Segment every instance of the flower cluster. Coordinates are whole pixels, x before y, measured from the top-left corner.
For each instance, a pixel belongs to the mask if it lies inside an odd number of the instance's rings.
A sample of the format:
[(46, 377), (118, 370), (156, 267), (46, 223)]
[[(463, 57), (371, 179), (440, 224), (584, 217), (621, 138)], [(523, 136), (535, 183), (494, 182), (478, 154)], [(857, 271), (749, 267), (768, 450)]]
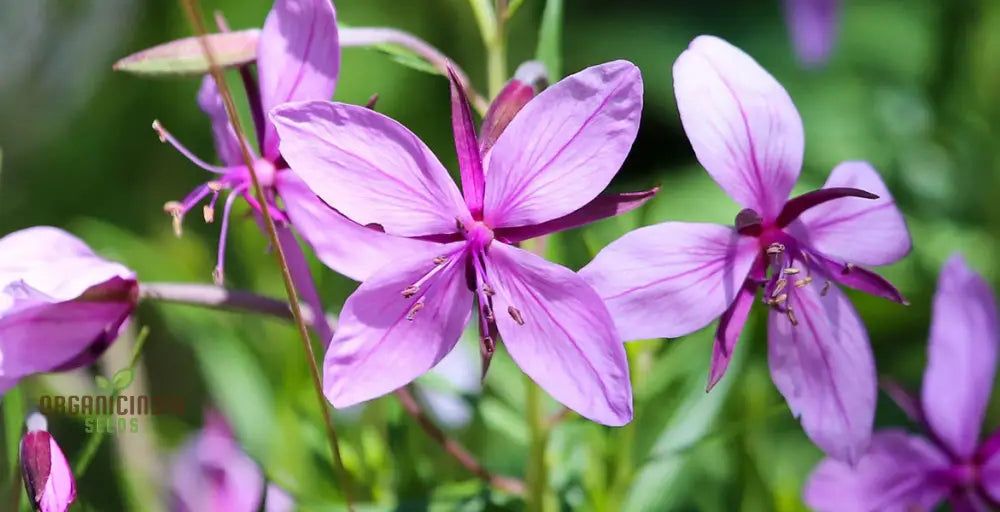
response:
[[(326, 346), (321, 389), (334, 408), (345, 408), (401, 390), (447, 358), (471, 323), (478, 334), (483, 379), (501, 343), (516, 365), (555, 400), (589, 420), (614, 427), (633, 420), (633, 396), (626, 341), (685, 336), (717, 320), (707, 389), (723, 378), (754, 304), (766, 309), (770, 376), (806, 434), (827, 456), (811, 477), (804, 499), (819, 510), (928, 509), (946, 497), (975, 511), (1000, 503), (1000, 436), (978, 439), (994, 375), (998, 336), (996, 305), (987, 284), (955, 256), (941, 273), (922, 399), (911, 411), (927, 438), (892, 430), (873, 433), (878, 377), (866, 327), (841, 286), (907, 305), (902, 293), (870, 268), (896, 263), (912, 249), (907, 225), (885, 183), (870, 163), (850, 160), (835, 166), (822, 188), (790, 197), (801, 172), (805, 142), (803, 123), (789, 93), (747, 53), (715, 36), (697, 36), (673, 64), (674, 91), (682, 125), (700, 165), (735, 203), (733, 225), (669, 222), (637, 228), (604, 247), (579, 273), (549, 260), (528, 241), (634, 210), (654, 197), (660, 188), (626, 193), (604, 193), (627, 159), (639, 131), (643, 105), (643, 82), (639, 67), (622, 59), (591, 66), (550, 84), (540, 63), (527, 63), (495, 94), (477, 128), (466, 75), (445, 60), (459, 184), (426, 144), (406, 126), (368, 106), (331, 101), (340, 70), (341, 36), (330, 0), (276, 0), (260, 31), (231, 32), (220, 22), (221, 34), (252, 42), (252, 56), (221, 64), (240, 68), (256, 138), (239, 132), (213, 75), (204, 75), (196, 103), (208, 118), (220, 165), (209, 164), (190, 153), (157, 121), (152, 124), (160, 138), (214, 177), (179, 200), (165, 204), (179, 236), (183, 218), (200, 204), (204, 221), (222, 223), (214, 282), (223, 286), (226, 239), (237, 199), (244, 200), (262, 227), (272, 221), (295, 288), (310, 308), (313, 327)], [(0, 394), (31, 374), (69, 370), (91, 364), (118, 336), (143, 295), (134, 271), (99, 257), (80, 240), (56, 228), (33, 227), (0, 238)], [(212, 412), (203, 431), (186, 443), (174, 458), (170, 493), (173, 510), (257, 510), (264, 500), (266, 482), (258, 464), (242, 451), (224, 419)], [(37, 510), (67, 510), (77, 491), (65, 456), (36, 417), (20, 445), (25, 485)], [(790, 25), (803, 62), (821, 62), (830, 50), (837, 21), (835, 0), (786, 1)], [(296, 234), (329, 269), (360, 282), (330, 327)], [(272, 483), (268, 509), (291, 509), (291, 498)], [(142, 55), (148, 56), (192, 46), (188, 39)]]

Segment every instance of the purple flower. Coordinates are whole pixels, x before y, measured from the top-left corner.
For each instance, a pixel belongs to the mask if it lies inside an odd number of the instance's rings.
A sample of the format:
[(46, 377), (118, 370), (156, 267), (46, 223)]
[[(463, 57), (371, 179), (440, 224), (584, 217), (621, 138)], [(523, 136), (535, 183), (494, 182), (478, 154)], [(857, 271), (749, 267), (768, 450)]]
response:
[(598, 196), (618, 171), (638, 131), (642, 88), (639, 70), (629, 62), (616, 61), (584, 70), (563, 80), (528, 101), (484, 153), (477, 139), (465, 94), (452, 75), (453, 124), (462, 184), (461, 193), (439, 161), (413, 133), (393, 120), (364, 108), (331, 102), (305, 102), (281, 106), (270, 113), (280, 136), (281, 151), (291, 166), (322, 199), (360, 224), (378, 223), (389, 234), (437, 242), (417, 251), (393, 254), (393, 261), (364, 282), (346, 303), (325, 360), (325, 393), (335, 407), (344, 407), (389, 393), (425, 373), (453, 349), (469, 319), (474, 297), (484, 352), (491, 353), (499, 333), (514, 361), (554, 398), (592, 420), (611, 425), (626, 424), (632, 417), (631, 391), (625, 353), (611, 318), (597, 294), (573, 272), (517, 247), (516, 242), (586, 223), (630, 209), (652, 195)]
[(24, 377), (35, 373), (67, 370), (91, 364), (113, 342), (136, 305), (138, 290), (135, 273), (122, 265), (101, 259), (81, 240), (57, 228), (43, 226), (24, 229), (0, 238), (0, 396)]
[(171, 489), (172, 509), (178, 512), (214, 511), (219, 512), (253, 512), (258, 510), (264, 495), (264, 478), (257, 464), (243, 452), (230, 431), (225, 419), (216, 413), (208, 413), (203, 430), (188, 440), (175, 457), (171, 469)]
[(836, 40), (840, 9), (839, 0), (784, 0), (786, 21), (798, 59), (805, 65), (819, 65), (826, 62)]
[(932, 510), (948, 496), (955, 510), (984, 511), (1000, 509), (1000, 429), (980, 444), (979, 437), (995, 376), (998, 338), (997, 304), (988, 284), (968, 266), (959, 255), (954, 255), (946, 263), (939, 277), (934, 303), (928, 351), (928, 360), (923, 379), (922, 400), (907, 408), (926, 432), (926, 437), (911, 435), (900, 429), (891, 429), (875, 432), (869, 452), (854, 467), (832, 459), (823, 460), (809, 478), (805, 491), (805, 502), (816, 510), (844, 512), (878, 510)]
[[(260, 34), (257, 63), (258, 84), (246, 80), (261, 153), (255, 157), (254, 168), (267, 197), (269, 210), (279, 226), (291, 223), (312, 247), (321, 261), (338, 272), (357, 280), (365, 278), (387, 261), (387, 253), (408, 250), (408, 241), (394, 238), (352, 222), (320, 201), (287, 166), (279, 153), (277, 136), (273, 126), (262, 114), (285, 101), (328, 99), (332, 97), (338, 76), (340, 56), (335, 12), (330, 0), (276, 0)], [(154, 125), (162, 140), (170, 143), (196, 165), (215, 174), (214, 180), (197, 187), (184, 200), (168, 202), (164, 209), (174, 216), (175, 230), (179, 233), (182, 219), (192, 209), (207, 199), (202, 213), (206, 221), (213, 222), (216, 216), (216, 206), (222, 192), (230, 192), (222, 207), (221, 230), (215, 279), (220, 284), (224, 276), (225, 241), (232, 207), (237, 197), (243, 197), (259, 216), (261, 208), (254, 195), (250, 175), (241, 155), (240, 146), (213, 79), (207, 75), (198, 94), (198, 104), (210, 119), (216, 149), (223, 167), (212, 166), (197, 158), (172, 137), (157, 121)], [(283, 248), (294, 250), (294, 236), (284, 232)]]
[(856, 264), (881, 265), (896, 261), (909, 251), (910, 241), (903, 219), (875, 170), (864, 161), (838, 164), (822, 189), (787, 200), (800, 171), (804, 142), (802, 122), (786, 91), (749, 56), (719, 38), (705, 36), (697, 37), (673, 65), (675, 90), (682, 122), (699, 161), (718, 184), (744, 209), (736, 217), (735, 228), (722, 225), (670, 222), (634, 230), (606, 247), (580, 273), (605, 300), (624, 340), (682, 336), (703, 327), (719, 316), (709, 384), (709, 389), (722, 377), (759, 287), (764, 287), (764, 303), (769, 306), (769, 359), (773, 380), (813, 441), (834, 457), (851, 461), (864, 452), (871, 434), (876, 394), (874, 363), (866, 332), (852, 305), (833, 282), (902, 302), (902, 297), (886, 280)]
[(42, 512), (66, 512), (76, 497), (75, 480), (66, 458), (55, 440), (47, 431), (47, 421), (40, 413), (34, 413), (27, 418), (27, 432), (20, 442), (20, 456), (22, 472), (25, 489), (34, 510)]

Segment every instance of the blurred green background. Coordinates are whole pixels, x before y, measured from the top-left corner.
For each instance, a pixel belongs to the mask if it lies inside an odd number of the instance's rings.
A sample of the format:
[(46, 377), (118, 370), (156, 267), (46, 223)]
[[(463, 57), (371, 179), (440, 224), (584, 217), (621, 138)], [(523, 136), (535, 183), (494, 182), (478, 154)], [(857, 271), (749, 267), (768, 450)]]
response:
[[(636, 226), (669, 220), (731, 223), (738, 209), (699, 167), (679, 123), (671, 83), (671, 64), (694, 35), (719, 35), (748, 51), (788, 89), (806, 124), (806, 151), (801, 190), (819, 188), (834, 165), (846, 159), (868, 159), (880, 170), (907, 218), (915, 249), (905, 260), (882, 271), (913, 303), (908, 307), (851, 292), (870, 333), (880, 373), (918, 389), (923, 368), (931, 299), (938, 270), (947, 255), (958, 250), (995, 285), (1000, 277), (996, 255), (1000, 217), (1000, 3), (993, 0), (845, 0), (839, 41), (827, 66), (807, 71), (796, 64), (778, 0), (662, 1), (566, 0), (562, 74), (611, 59), (630, 59), (642, 69), (646, 94), (641, 131), (625, 166), (611, 187), (622, 192), (662, 184), (660, 195), (641, 211), (553, 237), (549, 257), (578, 269), (606, 244)], [(208, 125), (193, 101), (199, 79), (145, 79), (111, 72), (115, 59), (190, 32), (177, 2), (117, 0), (0, 0), (0, 148), (0, 234), (42, 223), (65, 227), (107, 257), (125, 262), (145, 281), (210, 281), (219, 228), (191, 215), (177, 240), (161, 207), (208, 178), (158, 139), (149, 124), (157, 118), (195, 153), (209, 160), (213, 154)], [(547, 503), (561, 510), (801, 511), (801, 485), (822, 454), (810, 444), (769, 379), (762, 308), (755, 308), (727, 377), (711, 394), (704, 394), (713, 326), (680, 340), (629, 343), (635, 389), (635, 422), (614, 430), (573, 417), (552, 429), (545, 456), (550, 470)], [(171, 452), (200, 425), (205, 406), (224, 410), (248, 453), (307, 510), (337, 510), (339, 499), (302, 351), (289, 325), (250, 315), (207, 312), (183, 306), (143, 304), (133, 324), (151, 327), (135, 391), (183, 396), (184, 415), (142, 419), (140, 435), (121, 434), (102, 445), (94, 465), (78, 483), (81, 510), (162, 510)], [(523, 501), (488, 489), (440, 450), (389, 397), (336, 416), (357, 499), (373, 510), (521, 510)], [(345, 48), (336, 100), (361, 104), (378, 92), (378, 109), (416, 131), (451, 168), (455, 168), (446, 80), (399, 65), (377, 51)], [(466, 0), (338, 0), (339, 19), (353, 26), (393, 26), (424, 38), (460, 63), (482, 92), (486, 90), (485, 55), (472, 12)], [(471, 424), (452, 430), (493, 472), (524, 477), (529, 436), (524, 417), (524, 381), (505, 353), (497, 355), (481, 394), (460, 397), (474, 408)], [(241, 214), (229, 237), (227, 285), (283, 297), (279, 273), (255, 224)], [(509, 68), (533, 57), (543, 2), (527, 0), (510, 23)], [(205, 10), (223, 10), (233, 28), (259, 27), (270, 7), (269, 0), (202, 0)], [(81, 394), (94, 384), (86, 374), (28, 379), (21, 387), (30, 404), (42, 393)], [(49, 426), (72, 461), (88, 439), (77, 419), (51, 416)], [(353, 282), (314, 265), (321, 289), (333, 312), (353, 289)], [(876, 425), (907, 425), (904, 415), (881, 394)], [(109, 376), (128, 358), (128, 335), (98, 368)], [(1000, 403), (994, 398), (985, 430), (1000, 424)], [(6, 510), (11, 476), (4, 465), (1, 508)]]

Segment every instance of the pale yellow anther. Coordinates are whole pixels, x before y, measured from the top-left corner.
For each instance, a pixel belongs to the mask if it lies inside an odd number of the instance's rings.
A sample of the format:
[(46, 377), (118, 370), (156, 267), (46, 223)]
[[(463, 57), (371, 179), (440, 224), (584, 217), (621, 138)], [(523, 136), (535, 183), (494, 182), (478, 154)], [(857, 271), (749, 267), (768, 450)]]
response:
[(224, 281), (224, 270), (220, 267), (216, 267), (213, 271), (213, 282), (217, 285), (223, 285)]
[(214, 209), (208, 205), (204, 205), (203, 208), (203, 216), (206, 223), (210, 223), (214, 222)]
[(218, 192), (222, 190), (224, 186), (221, 182), (212, 180), (214, 181), (207, 182), (206, 185), (210, 190), (214, 192)]
[(784, 245), (778, 242), (770, 244), (766, 250), (766, 254), (781, 254), (785, 249)]
[(410, 285), (401, 292), (402, 296), (405, 298), (410, 298), (414, 296), (419, 290), (419, 285)]
[(519, 325), (524, 325), (525, 322), (521, 313), (518, 309), (512, 306), (508, 306), (508, 312), (514, 321)]
[(793, 326), (797, 326), (798, 325), (798, 321), (794, 313), (794, 310), (789, 306), (786, 311), (786, 314), (790, 322)]
[(787, 285), (787, 279), (783, 278), (779, 278), (776, 282), (775, 287), (771, 295), (774, 297), (778, 295)]
[(438, 256), (433, 259), (433, 263), (436, 265), (440, 265), (446, 262), (447, 261), (447, 257), (443, 256)]
[(423, 309), (424, 303), (419, 301), (414, 304), (410, 310), (407, 315), (407, 320), (412, 321), (415, 317), (418, 312)]
[(801, 271), (797, 268), (788, 268), (784, 270), (784, 273), (791, 275), (794, 275), (799, 273)]
[(769, 302), (770, 305), (775, 306), (779, 305), (787, 301), (788, 297), (788, 294), (784, 293), (777, 296), (770, 301)]
[(813, 278), (811, 276), (807, 276), (801, 279), (800, 279), (795, 282), (795, 286), (798, 288), (802, 288), (808, 285), (812, 282)]

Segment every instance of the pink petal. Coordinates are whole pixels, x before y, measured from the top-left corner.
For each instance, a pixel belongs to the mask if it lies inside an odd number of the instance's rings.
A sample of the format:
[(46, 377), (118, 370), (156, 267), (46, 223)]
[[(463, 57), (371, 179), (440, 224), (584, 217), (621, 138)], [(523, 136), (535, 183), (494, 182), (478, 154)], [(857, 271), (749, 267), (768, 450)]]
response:
[(54, 438), (45, 430), (29, 431), (22, 439), (20, 451), (25, 488), (33, 507), (42, 512), (66, 512), (76, 497), (75, 480), (67, 460)]
[(787, 23), (794, 45), (796, 53), (800, 61), (810, 65), (821, 64), (827, 60), (836, 38), (837, 27), (839, 20), (839, 0), (784, 0)]
[[(469, 318), (472, 304), (472, 293), (466, 285), (464, 241), (435, 247), (397, 259), (367, 280), (347, 300), (342, 311), (337, 330), (324, 360), (324, 387), (326, 396), (336, 408), (342, 408), (381, 396), (407, 384), (432, 368), (455, 346)], [(449, 256), (449, 260), (432, 278), (423, 283), (413, 296), (404, 299), (403, 292), (437, 266), (434, 260), (439, 256)], [(422, 302), (423, 307), (415, 311), (414, 306)]]
[(998, 336), (997, 305), (994, 296), (987, 283), (967, 265), (959, 255), (954, 255), (946, 263), (940, 274), (935, 296), (928, 351), (928, 359), (922, 386), (922, 402), (925, 419), (937, 436), (959, 457), (966, 457), (972, 454), (976, 447), (987, 404), (993, 387), (996, 365)]
[(804, 148), (804, 135), (801, 119), (790, 97), (780, 84), (746, 53), (723, 40), (712, 36), (698, 36), (676, 61), (673, 68), (675, 94), (683, 126), (699, 161), (716, 182), (741, 206), (754, 209), (766, 220), (774, 220), (792, 189), (800, 172)]
[(552, 233), (583, 226), (602, 219), (628, 212), (643, 205), (653, 198), (660, 189), (660, 186), (645, 191), (615, 194), (601, 194), (589, 203), (568, 215), (539, 224), (506, 228), (495, 229), (496, 236), (512, 243), (521, 241)]
[[(511, 356), (524, 372), (555, 399), (588, 419), (611, 426), (624, 425), (633, 419), (632, 393), (625, 351), (609, 314), (596, 293), (578, 276), (571, 271), (528, 252), (496, 241), (489, 250), (486, 266), (496, 292), (493, 304), (497, 326), (504, 344)], [(519, 314), (522, 324), (514, 319)]]
[(854, 161), (841, 163), (831, 173), (823, 188), (848, 187), (864, 190), (878, 195), (879, 199), (874, 200), (848, 197), (824, 203), (803, 212), (799, 218), (810, 246), (822, 253), (850, 262), (873, 266), (889, 264), (899, 260), (909, 252), (911, 244), (907, 226), (890, 193), (874, 168), (867, 162)]
[(851, 463), (858, 460), (868, 447), (874, 418), (877, 389), (874, 360), (866, 331), (854, 308), (837, 286), (830, 286), (824, 295), (820, 286), (815, 284), (789, 290), (787, 304), (793, 311), (798, 324), (794, 326), (787, 315), (772, 309), (769, 316), (769, 360), (773, 381), (788, 403), (794, 415), (800, 417), (804, 430), (813, 442), (833, 458)]
[(715, 335), (707, 391), (711, 390), (723, 376), (729, 364), (736, 345), (752, 306), (758, 286), (748, 281), (743, 284), (735, 300), (725, 311), (722, 315)]
[(228, 512), (251, 512), (259, 509), (264, 494), (264, 478), (260, 469), (225, 429), (221, 430), (207, 425), (205, 429), (188, 439), (173, 460), (171, 468), (171, 498), (174, 510), (195, 512), (205, 510)]
[(922, 437), (909, 435), (899, 429), (874, 433), (869, 451), (853, 466), (832, 458), (825, 458), (812, 472), (805, 487), (804, 498), (806, 505), (819, 512), (851, 512), (932, 510), (947, 495), (948, 489), (929, 478), (932, 471), (948, 467), (949, 461), (935, 446)]
[(0, 373), (5, 379), (15, 379), (35, 373), (65, 370), (90, 364), (117, 338), (120, 329), (135, 306), (134, 300), (129, 298), (134, 295), (135, 283), (117, 279), (94, 289), (102, 292), (121, 296), (121, 300), (97, 301), (88, 300), (36, 303), (15, 307), (12, 311), (0, 316)]
[(427, 247), (430, 243), (408, 238), (389, 235), (378, 230), (357, 224), (324, 203), (292, 172), (278, 173), (277, 187), (286, 211), (295, 229), (312, 248), (320, 260), (331, 269), (357, 281), (364, 281), (385, 264)]
[(451, 101), (453, 132), (460, 171), (462, 190), (466, 204), (473, 216), (481, 216), (483, 207), (484, 179), (483, 163), (480, 154), (470, 106), (464, 89), (453, 69), (449, 67), (449, 75), (451, 91)]
[(235, 166), (244, 165), (237, 137), (228, 117), (221, 97), (214, 80), (211, 76), (205, 76), (197, 96), (197, 101), (200, 108), (210, 119), (215, 149), (224, 166)]
[(322, 101), (286, 104), (277, 108), (270, 113), (280, 136), (282, 155), (296, 174), (325, 202), (359, 224), (379, 224), (390, 234), (404, 236), (448, 234), (457, 232), (456, 221), (470, 222), (471, 218), (459, 191), (443, 166), (419, 138), (399, 123), (383, 115), (363, 107)]
[(638, 68), (627, 61), (615, 61), (585, 69), (560, 81), (539, 94), (522, 108), (499, 137), (492, 150), (486, 175), (485, 220), (495, 228), (537, 224), (569, 214), (591, 201), (605, 188), (620, 168), (636, 136), (642, 104), (642, 82)]
[(580, 270), (580, 274), (600, 295), (605, 302), (623, 339), (628, 340), (682, 336), (704, 327), (720, 315), (732, 304), (746, 279), (758, 250), (756, 238), (740, 236), (730, 227), (711, 224), (670, 222), (633, 230), (601, 250), (590, 264)]
[(267, 486), (264, 511), (267, 512), (293, 512), (295, 509), (295, 500), (286, 492), (275, 484), (272, 483)]
[[(257, 65), (263, 111), (268, 112), (274, 107), (286, 102), (304, 100), (329, 100), (333, 95), (339, 71), (340, 55), (335, 10), (330, 0), (276, 0), (265, 22), (260, 36)], [(277, 135), (269, 123), (265, 128), (264, 145), (261, 151), (264, 157), (273, 160), (277, 158), (278, 144)]]
[[(121, 264), (107, 261), (99, 257), (80, 239), (60, 229), (46, 226), (37, 226), (11, 233), (0, 239), (0, 290), (9, 283), (20, 281), (56, 300), (68, 300), (76, 298), (91, 287), (108, 281), (116, 277), (134, 281), (135, 273)], [(0, 293), (0, 315), (5, 309), (4, 299)]]

